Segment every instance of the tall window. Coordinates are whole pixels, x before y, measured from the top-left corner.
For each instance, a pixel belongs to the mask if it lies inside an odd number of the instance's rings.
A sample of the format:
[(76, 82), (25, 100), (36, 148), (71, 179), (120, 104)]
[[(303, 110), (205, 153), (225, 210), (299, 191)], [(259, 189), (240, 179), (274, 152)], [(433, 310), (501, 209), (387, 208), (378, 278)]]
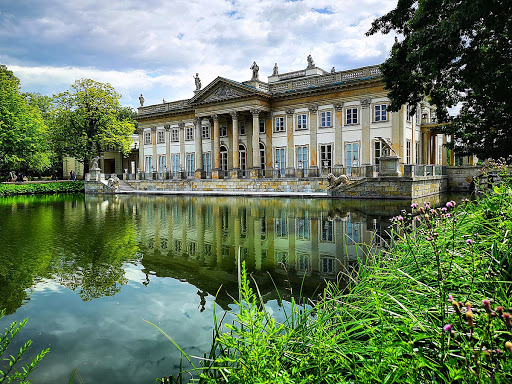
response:
[(210, 139), (210, 127), (208, 126), (202, 126), (202, 138), (205, 139)]
[(416, 115), (416, 124), (419, 125), (421, 124), (421, 105), (418, 105), (417, 107), (415, 117)]
[(349, 171), (351, 167), (358, 167), (359, 165), (359, 144), (360, 143), (357, 142), (353, 143), (347, 143), (345, 152), (346, 154), (346, 166)]
[(411, 105), (408, 104), (406, 108), (406, 119), (409, 123), (412, 120), (411, 111), (412, 108)]
[(239, 160), (240, 170), (245, 170), (246, 168), (246, 149), (244, 145), (243, 144), (239, 144)]
[(175, 129), (177, 128), (173, 129), (172, 128), (171, 135), (171, 141), (174, 142), (179, 142), (179, 129)]
[(360, 223), (353, 223), (352, 218), (351, 216), (347, 222), (347, 243), (350, 244), (354, 244), (359, 243), (360, 239), (359, 240), (360, 228)]
[(166, 161), (165, 159), (165, 155), (159, 155), (158, 158), (158, 172), (164, 172), (166, 171), (166, 167), (165, 165)]
[(263, 171), (265, 168), (266, 163), (265, 154), (265, 147), (263, 143), (259, 143), (260, 159), (260, 167)]
[(157, 143), (162, 144), (160, 143), (165, 143), (165, 138), (164, 133), (166, 132), (162, 131), (157, 131)]
[(309, 220), (306, 215), (306, 217), (302, 218), (297, 218), (296, 221), (296, 238), (299, 240), (309, 240), (310, 238), (310, 224)]
[(222, 137), (227, 137), (227, 125), (225, 124), (221, 124), (219, 127), (219, 136)]
[(387, 105), (385, 104), (378, 104), (380, 105), (375, 105), (374, 112), (375, 110), (375, 122), (386, 121), (388, 120), (387, 115)]
[(171, 164), (172, 172), (175, 176), (180, 170), (180, 155), (178, 154), (172, 154), (171, 157)]
[(331, 127), (332, 125), (332, 117), (331, 111), (324, 111), (320, 113), (320, 121), (321, 119), (320, 126), (323, 127)]
[(209, 175), (211, 172), (211, 154), (210, 152), (207, 152), (203, 153), (203, 168), (206, 174)]
[(407, 164), (411, 164), (412, 160), (412, 147), (411, 140), (407, 140), (406, 143), (406, 162)]
[(382, 143), (379, 141), (375, 141), (374, 144), (374, 162), (375, 164), (379, 164), (379, 158), (381, 157), (382, 153)]
[(221, 170), (223, 171), (227, 171), (228, 163), (228, 151), (226, 146), (222, 145), (220, 148), (221, 164)]
[(333, 242), (334, 240), (334, 222), (331, 220), (322, 220), (321, 223), (322, 228), (321, 229), (321, 241), (324, 242)]
[(148, 172), (153, 172), (153, 169), (152, 156), (145, 156), (145, 171)]
[(347, 108), (346, 111), (346, 123), (347, 125), (354, 124), (358, 124), (358, 112), (357, 108)]
[(304, 176), (307, 176), (308, 160), (308, 147), (306, 146), (300, 146), (298, 147), (297, 148), (297, 168), (299, 169), (303, 169), (304, 171)]
[(259, 121), (259, 133), (262, 134), (266, 133), (265, 120), (263, 119)]
[(285, 169), (285, 148), (276, 148), (275, 151), (275, 167), (281, 174), (284, 173)]
[(307, 114), (300, 114), (298, 115), (297, 116), (297, 130), (307, 129)]
[(330, 144), (323, 144), (325, 145), (320, 145), (320, 167), (323, 169), (330, 169), (332, 166), (332, 145)]
[(281, 216), (276, 218), (275, 219), (275, 236), (278, 237), (287, 237), (288, 235), (286, 211), (282, 210), (281, 212)]
[(144, 144), (149, 145), (147, 144), (151, 144), (151, 132), (144, 132)]
[(194, 175), (195, 167), (195, 154), (193, 153), (187, 153), (186, 156), (186, 160), (187, 176), (192, 176)]
[(189, 141), (194, 140), (194, 127), (186, 127), (185, 130), (185, 140)]
[(284, 117), (276, 117), (275, 120), (275, 132), (285, 132), (285, 130)]
[(417, 141), (415, 143), (415, 154), (416, 164), (421, 164), (420, 151), (420, 143), (421, 142)]
[(239, 135), (241, 136), (245, 136), (246, 134), (246, 128), (245, 121), (243, 121), (239, 123)]

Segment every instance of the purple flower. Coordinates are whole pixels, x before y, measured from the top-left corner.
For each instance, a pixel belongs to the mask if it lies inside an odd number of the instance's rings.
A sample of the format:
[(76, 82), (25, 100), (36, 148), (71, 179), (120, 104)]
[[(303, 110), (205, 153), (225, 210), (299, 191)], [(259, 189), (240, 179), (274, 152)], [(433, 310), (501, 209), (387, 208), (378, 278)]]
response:
[(450, 324), (446, 324), (443, 328), (443, 330), (446, 332), (450, 332), (448, 333), (452, 332), (453, 328), (454, 327)]
[(416, 209), (418, 206), (418, 204), (414, 203), (410, 205), (412, 206), (411, 207), (414, 209)]
[(448, 302), (451, 303), (453, 302), (453, 298), (452, 294), (449, 294), (448, 298)]
[(447, 218), (451, 217), (451, 215), (452, 214), (448, 213), (446, 215)]
[(467, 239), (466, 242), (467, 245), (472, 245), (473, 244), (473, 240), (471, 239)]
[(446, 207), (448, 208), (452, 208), (453, 206), (452, 202), (450, 201), (446, 203)]
[(447, 208), (446, 207), (442, 207), (444, 208), (441, 208), (441, 210), (443, 213), (447, 212)]
[(399, 221), (403, 221), (404, 220), (403, 216), (399, 215), (396, 219)]

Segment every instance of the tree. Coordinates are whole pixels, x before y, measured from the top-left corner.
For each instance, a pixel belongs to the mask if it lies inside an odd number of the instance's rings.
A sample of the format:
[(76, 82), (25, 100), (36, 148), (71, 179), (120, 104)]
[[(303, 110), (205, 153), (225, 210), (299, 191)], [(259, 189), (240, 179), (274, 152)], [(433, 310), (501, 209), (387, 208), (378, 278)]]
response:
[(6, 172), (10, 170), (42, 171), (50, 166), (50, 150), (48, 140), (48, 130), (39, 110), (28, 103), (20, 91), (20, 80), (5, 66), (0, 64), (0, 172)]
[[(440, 122), (450, 123), (439, 126), (442, 132), (456, 135), (455, 151), (461, 154), (475, 154), (482, 158), (506, 156), (512, 153), (512, 61), (512, 2), (508, 0), (474, 0), (470, 1), (456, 0), (399, 0), (396, 8), (374, 21), (367, 35), (379, 32), (386, 34), (394, 30), (398, 35), (389, 57), (381, 67), (391, 101), (390, 110), (397, 111), (404, 103), (410, 103), (414, 114), (415, 107), (426, 95), (430, 103), (437, 107), (437, 116)], [(460, 105), (458, 116), (449, 116), (448, 108)]]
[(121, 97), (110, 84), (97, 82), (90, 79), (76, 80), (72, 86), (73, 92), (67, 91), (56, 95), (53, 101), (53, 119), (59, 139), (58, 146), (62, 154), (74, 157), (84, 162), (86, 173), (88, 169), (88, 160), (99, 155), (108, 148), (115, 148), (119, 150), (125, 155), (129, 154), (131, 143), (131, 135), (134, 131), (134, 125), (127, 116), (123, 115), (119, 101)]

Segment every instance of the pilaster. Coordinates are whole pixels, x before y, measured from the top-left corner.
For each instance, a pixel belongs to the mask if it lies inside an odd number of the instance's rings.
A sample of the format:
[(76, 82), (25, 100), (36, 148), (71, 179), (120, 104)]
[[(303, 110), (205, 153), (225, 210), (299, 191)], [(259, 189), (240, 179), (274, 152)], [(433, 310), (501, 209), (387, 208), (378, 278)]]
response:
[(165, 161), (166, 166), (166, 170), (169, 171), (171, 170), (171, 166), (170, 157), (171, 157), (170, 152), (170, 131), (171, 133), (170, 125), (168, 124), (164, 126), (165, 132), (166, 155), (166, 163)]
[(205, 178), (203, 176), (204, 172), (203, 171), (203, 162), (202, 139), (202, 134), (201, 119), (197, 115), (194, 119), (195, 131), (195, 148), (196, 156), (195, 154), (196, 160), (195, 158), (196, 164), (196, 168), (194, 177), (197, 179)]
[(157, 148), (156, 144), (157, 140), (157, 136), (156, 132), (157, 128), (155, 127), (151, 127), (152, 145), (152, 165), (153, 169), (152, 170), (148, 170), (148, 172), (156, 172), (157, 170), (157, 160), (158, 162), (157, 155)]
[(342, 166), (343, 162), (343, 132), (342, 134), (343, 128), (343, 103), (335, 104), (335, 116), (333, 120), (334, 127), (335, 131), (334, 156), (334, 163), (336, 167)]
[(310, 126), (310, 144), (309, 149), (310, 155), (310, 164), (308, 168), (311, 168), (312, 170), (316, 170), (318, 166), (317, 161), (317, 140), (318, 118), (318, 105), (312, 105), (308, 107), (310, 114), (309, 122)]
[[(259, 115), (261, 111), (260, 109), (252, 109), (251, 112), (253, 118), (252, 125), (253, 125), (252, 130), (252, 161), (253, 169), (261, 169), (259, 158)], [(252, 177), (252, 172), (251, 175)]]
[[(139, 148), (138, 165), (137, 163), (138, 170), (144, 171), (144, 146), (143, 135), (144, 129), (141, 127), (137, 127), (137, 131), (139, 138)], [(137, 169), (136, 172), (138, 174)]]
[(371, 110), (370, 106), (371, 104), (371, 99), (365, 98), (360, 101), (361, 107), (361, 119), (362, 131), (361, 154), (361, 161), (360, 165), (365, 164), (370, 164), (371, 143), (370, 134)]
[(180, 121), (179, 126), (179, 131), (180, 151), (180, 166), (181, 170), (186, 170), (185, 146), (184, 134), (184, 131), (185, 123)]
[(286, 176), (294, 176), (294, 154), (295, 150), (294, 145), (294, 134), (293, 127), (294, 109), (288, 108), (290, 109), (286, 109), (286, 115), (287, 137), (287, 159)]

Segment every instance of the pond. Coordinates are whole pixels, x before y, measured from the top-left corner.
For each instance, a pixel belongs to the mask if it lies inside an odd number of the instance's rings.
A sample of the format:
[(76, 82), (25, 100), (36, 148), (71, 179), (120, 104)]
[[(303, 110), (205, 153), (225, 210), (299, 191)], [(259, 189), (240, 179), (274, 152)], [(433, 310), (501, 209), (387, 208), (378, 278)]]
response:
[(34, 384), (67, 382), (76, 367), (86, 383), (153, 383), (156, 377), (177, 373), (179, 367), (180, 353), (144, 319), (157, 324), (173, 337), (189, 354), (200, 356), (208, 350), (212, 335), (214, 305), (220, 310), (229, 308), (237, 292), (238, 253), (254, 277), (269, 308), (278, 316), (286, 302), (291, 296), (316, 297), (327, 279), (335, 279), (340, 272), (350, 271), (370, 248), (385, 246), (389, 219), (411, 202), (311, 199), (211, 197), (51, 195), (0, 198), (0, 308), (6, 308), (7, 315), (0, 322), (2, 332), (10, 322), (29, 318), (28, 324), (12, 344), (17, 350), (27, 338), (33, 340), (32, 352), (51, 349), (31, 377)]

